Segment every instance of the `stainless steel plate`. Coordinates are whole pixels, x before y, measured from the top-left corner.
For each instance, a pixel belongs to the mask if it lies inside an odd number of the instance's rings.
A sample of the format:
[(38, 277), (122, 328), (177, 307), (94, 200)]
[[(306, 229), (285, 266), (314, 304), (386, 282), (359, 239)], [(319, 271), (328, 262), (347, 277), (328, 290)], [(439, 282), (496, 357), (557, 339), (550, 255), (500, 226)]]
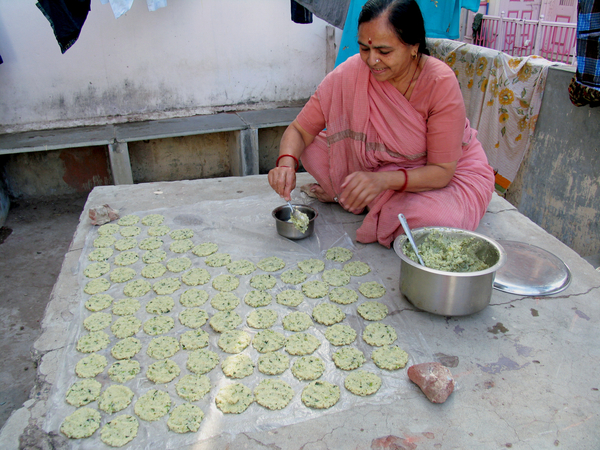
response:
[(497, 271), (494, 283), (494, 289), (513, 294), (529, 296), (541, 296), (554, 294), (562, 291), (568, 287), (571, 281), (571, 272), (564, 262), (553, 254), (539, 247), (525, 243), (515, 241), (497, 240), (507, 253), (507, 262), (501, 269)]

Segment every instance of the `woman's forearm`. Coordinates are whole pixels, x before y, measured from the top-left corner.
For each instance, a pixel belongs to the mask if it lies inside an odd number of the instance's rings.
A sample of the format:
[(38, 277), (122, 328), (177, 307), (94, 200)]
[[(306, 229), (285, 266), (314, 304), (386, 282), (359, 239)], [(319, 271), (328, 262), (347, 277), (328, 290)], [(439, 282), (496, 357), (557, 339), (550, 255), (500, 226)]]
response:
[(294, 120), (285, 131), (282, 137), (280, 144), (279, 156), (281, 157), (279, 165), (289, 165), (294, 168), (295, 160), (288, 156), (282, 156), (285, 155), (291, 155), (299, 160), (304, 150), (315, 138), (307, 132), (300, 126), (296, 120)]
[(284, 132), (280, 145), (279, 155), (276, 166), (269, 171), (268, 175), (268, 179), (271, 186), (280, 196), (289, 201), (291, 192), (295, 188), (296, 182), (296, 178), (295, 174), (298, 167), (300, 158), (306, 147), (314, 140), (314, 136), (312, 136), (308, 133), (294, 120)]
[(355, 172), (347, 176), (342, 186), (342, 192), (339, 199), (340, 204), (350, 212), (359, 212), (381, 193), (386, 190), (418, 192), (443, 188), (449, 183), (454, 173), (456, 162), (443, 164), (431, 164), (411, 170), (400, 170), (376, 172)]
[[(453, 176), (456, 168), (456, 162), (450, 163), (436, 164), (430, 164), (411, 170), (407, 170), (408, 182), (404, 190), (410, 192), (420, 192), (444, 188), (449, 183)], [(390, 185), (389, 189), (398, 190), (402, 188), (404, 182), (406, 182), (402, 172), (393, 172), (393, 176), (390, 180)]]

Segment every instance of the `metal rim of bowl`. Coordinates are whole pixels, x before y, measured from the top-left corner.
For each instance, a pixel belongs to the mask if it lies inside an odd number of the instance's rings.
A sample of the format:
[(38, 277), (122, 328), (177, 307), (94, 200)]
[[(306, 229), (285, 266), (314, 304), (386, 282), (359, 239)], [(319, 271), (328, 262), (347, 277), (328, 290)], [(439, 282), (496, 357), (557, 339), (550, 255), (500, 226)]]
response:
[[(317, 211), (313, 208), (311, 206), (299, 204), (292, 204), (292, 206), (296, 207), (302, 212), (306, 214), (306, 210), (311, 212), (315, 215), (311, 218), (309, 218), (309, 223), (314, 221), (317, 217), (319, 215)], [(285, 209), (289, 209), (289, 206), (286, 204), (280, 206), (276, 208), (272, 211), (272, 217), (277, 221), (284, 223), (288, 223), (288, 222), (277, 217), (277, 213)]]
[(499, 269), (506, 263), (507, 257), (506, 252), (500, 244), (492, 238), (476, 232), (457, 228), (445, 227), (435, 227), (434, 226), (417, 228), (412, 230), (415, 239), (422, 233), (436, 231), (457, 233), (479, 238), (491, 244), (498, 252), (500, 256), (496, 264), (484, 270), (472, 272), (455, 272), (443, 271), (423, 266), (409, 258), (403, 251), (403, 246), (407, 239), (407, 235), (400, 235), (394, 241), (393, 246), (394, 250), (401, 260), (412, 266), (431, 273), (448, 276), (469, 277), (483, 275), (495, 272)]

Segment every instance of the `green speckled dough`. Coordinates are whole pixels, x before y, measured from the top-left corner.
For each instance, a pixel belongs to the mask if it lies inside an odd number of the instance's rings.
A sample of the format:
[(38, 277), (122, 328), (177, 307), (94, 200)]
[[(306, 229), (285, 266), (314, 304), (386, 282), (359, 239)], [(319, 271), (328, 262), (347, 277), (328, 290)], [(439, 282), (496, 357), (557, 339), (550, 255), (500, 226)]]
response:
[(313, 325), (313, 322), (311, 318), (307, 313), (300, 311), (295, 311), (290, 313), (283, 318), (282, 323), (285, 330), (297, 332), (305, 331)]
[(112, 332), (117, 338), (122, 339), (132, 336), (138, 332), (141, 326), (141, 321), (134, 316), (123, 316), (118, 319), (112, 324), (111, 329)]
[(310, 382), (303, 390), (301, 397), (302, 402), (308, 407), (318, 409), (326, 409), (332, 407), (339, 401), (340, 395), (340, 390), (339, 386), (330, 383), (326, 381), (318, 380)]
[(91, 353), (96, 352), (108, 347), (110, 340), (109, 336), (105, 332), (101, 331), (95, 331), (81, 337), (77, 342), (76, 349), (81, 352), (86, 353)]
[(207, 332), (201, 329), (196, 329), (194, 330), (189, 330), (183, 333), (180, 338), (180, 345), (183, 350), (194, 350), (202, 348), (208, 346), (209, 340), (209, 336)]
[(116, 283), (123, 283), (132, 280), (137, 274), (135, 270), (131, 268), (125, 267), (120, 267), (114, 269), (110, 274), (110, 278), (111, 282)]
[(220, 389), (215, 399), (216, 405), (224, 414), (239, 414), (245, 411), (250, 405), (255, 400), (251, 389), (239, 383), (233, 383)]
[(242, 319), (239, 314), (234, 311), (219, 311), (210, 319), (209, 323), (213, 330), (220, 333), (229, 330), (234, 329), (242, 323)]
[(380, 377), (372, 373), (360, 370), (350, 373), (345, 380), (344, 385), (347, 390), (358, 396), (364, 396), (371, 395), (377, 392), (381, 386), (382, 382)]
[(210, 273), (206, 269), (200, 268), (193, 268), (184, 274), (181, 279), (182, 279), (183, 283), (189, 286), (193, 286), (202, 285), (206, 284), (210, 279)]
[(139, 256), (136, 252), (132, 251), (124, 251), (122, 252), (116, 256), (114, 261), (116, 265), (121, 266), (126, 266), (131, 265), (137, 262), (139, 258)]
[(189, 403), (175, 406), (167, 422), (167, 426), (172, 431), (178, 433), (197, 432), (204, 417), (204, 413), (199, 407)]
[(169, 359), (165, 359), (152, 363), (148, 368), (146, 373), (146, 377), (151, 381), (157, 384), (166, 384), (170, 382), (177, 377), (180, 373), (180, 369), (178, 365), (173, 361)]
[(335, 364), (339, 369), (348, 371), (349, 370), (353, 370), (361, 366), (366, 360), (364, 354), (359, 350), (355, 348), (351, 347), (342, 347), (333, 354), (332, 358)]
[(106, 444), (113, 447), (122, 447), (136, 437), (138, 432), (139, 424), (138, 420), (133, 416), (124, 414), (114, 418), (103, 426), (100, 432), (101, 440)]
[(145, 322), (143, 328), (145, 333), (152, 336), (155, 336), (166, 333), (171, 330), (174, 326), (174, 318), (167, 316), (157, 316), (151, 318)]
[(285, 408), (293, 398), (294, 392), (290, 385), (282, 380), (274, 379), (266, 379), (261, 381), (254, 391), (255, 399), (257, 403), (266, 408), (272, 410), (279, 410)]
[(214, 352), (209, 350), (203, 349), (195, 350), (190, 352), (187, 360), (186, 367), (192, 372), (198, 375), (201, 375), (209, 372), (217, 366), (219, 362), (219, 356)]
[(261, 353), (265, 353), (272, 352), (278, 350), (284, 346), (285, 342), (285, 337), (283, 334), (273, 330), (266, 329), (258, 332), (254, 337), (252, 341), (252, 345), (257, 351)]
[(169, 358), (173, 356), (181, 349), (179, 341), (175, 337), (171, 336), (159, 336), (153, 338), (148, 345), (147, 349), (147, 353), (151, 358), (156, 359), (162, 359)]
[(121, 385), (111, 385), (102, 393), (98, 399), (98, 405), (99, 409), (109, 414), (112, 414), (120, 411), (124, 409), (130, 404), (134, 394), (132, 390), (125, 386)]
[(244, 349), (248, 347), (251, 341), (251, 336), (247, 333), (245, 331), (234, 329), (225, 332), (221, 334), (218, 341), (218, 345), (224, 352), (234, 354), (241, 353)]
[(206, 291), (198, 289), (189, 289), (182, 293), (179, 300), (182, 306), (187, 307), (198, 307), (203, 305), (208, 299), (209, 295)]
[(264, 258), (257, 263), (257, 265), (260, 269), (266, 272), (275, 272), (285, 267), (285, 262), (281, 258), (274, 256), (270, 257)]
[(74, 439), (79, 439), (91, 436), (100, 427), (101, 416), (99, 412), (94, 409), (88, 407), (84, 407), (77, 410), (65, 418), (61, 425), (60, 430), (67, 437)]
[(151, 389), (141, 396), (137, 401), (134, 408), (135, 414), (143, 420), (148, 421), (156, 421), (168, 413), (171, 407), (171, 400), (168, 393), (157, 389)]
[(94, 379), (84, 379), (79, 381), (78, 381), (71, 385), (66, 394), (66, 401), (71, 405), (77, 407), (83, 406), (97, 399), (100, 394), (102, 386), (99, 382)]
[(117, 342), (111, 349), (111, 354), (114, 358), (118, 360), (129, 359), (136, 355), (141, 349), (141, 342), (138, 338), (128, 337), (124, 339)]
[(199, 308), (195, 307), (196, 308), (187, 308), (182, 311), (179, 315), (179, 320), (181, 324), (187, 327), (195, 329), (201, 327), (207, 322), (208, 318), (208, 314), (203, 310)]
[(138, 361), (132, 360), (120, 360), (112, 364), (108, 371), (108, 374), (111, 380), (120, 383), (124, 383), (135, 378), (140, 371), (140, 365)]
[(103, 372), (104, 368), (108, 365), (106, 358), (102, 355), (93, 353), (79, 360), (76, 365), (75, 370), (76, 375), (81, 378), (92, 378)]
[(210, 379), (205, 375), (198, 376), (196, 375), (189, 374), (184, 376), (177, 382), (176, 387), (177, 394), (184, 399), (191, 402), (201, 400), (211, 389)]
[(245, 354), (236, 354), (227, 357), (222, 363), (222, 370), (225, 375), (230, 378), (239, 379), (244, 378), (251, 375), (254, 371), (254, 366), (249, 356)]

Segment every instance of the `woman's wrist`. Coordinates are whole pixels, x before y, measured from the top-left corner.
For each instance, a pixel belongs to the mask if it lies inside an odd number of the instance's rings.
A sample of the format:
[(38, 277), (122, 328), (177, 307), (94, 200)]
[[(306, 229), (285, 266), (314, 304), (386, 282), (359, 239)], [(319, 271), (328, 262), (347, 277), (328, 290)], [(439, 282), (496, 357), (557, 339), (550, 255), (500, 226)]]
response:
[(294, 171), (297, 172), (300, 164), (298, 158), (290, 154), (282, 154), (277, 158), (275, 166), (278, 167), (290, 167), (294, 168)]
[(409, 179), (407, 170), (404, 168), (400, 168), (399, 171), (403, 173), (405, 178), (403, 184), (398, 191), (399, 192), (404, 192), (408, 186), (408, 183)]

